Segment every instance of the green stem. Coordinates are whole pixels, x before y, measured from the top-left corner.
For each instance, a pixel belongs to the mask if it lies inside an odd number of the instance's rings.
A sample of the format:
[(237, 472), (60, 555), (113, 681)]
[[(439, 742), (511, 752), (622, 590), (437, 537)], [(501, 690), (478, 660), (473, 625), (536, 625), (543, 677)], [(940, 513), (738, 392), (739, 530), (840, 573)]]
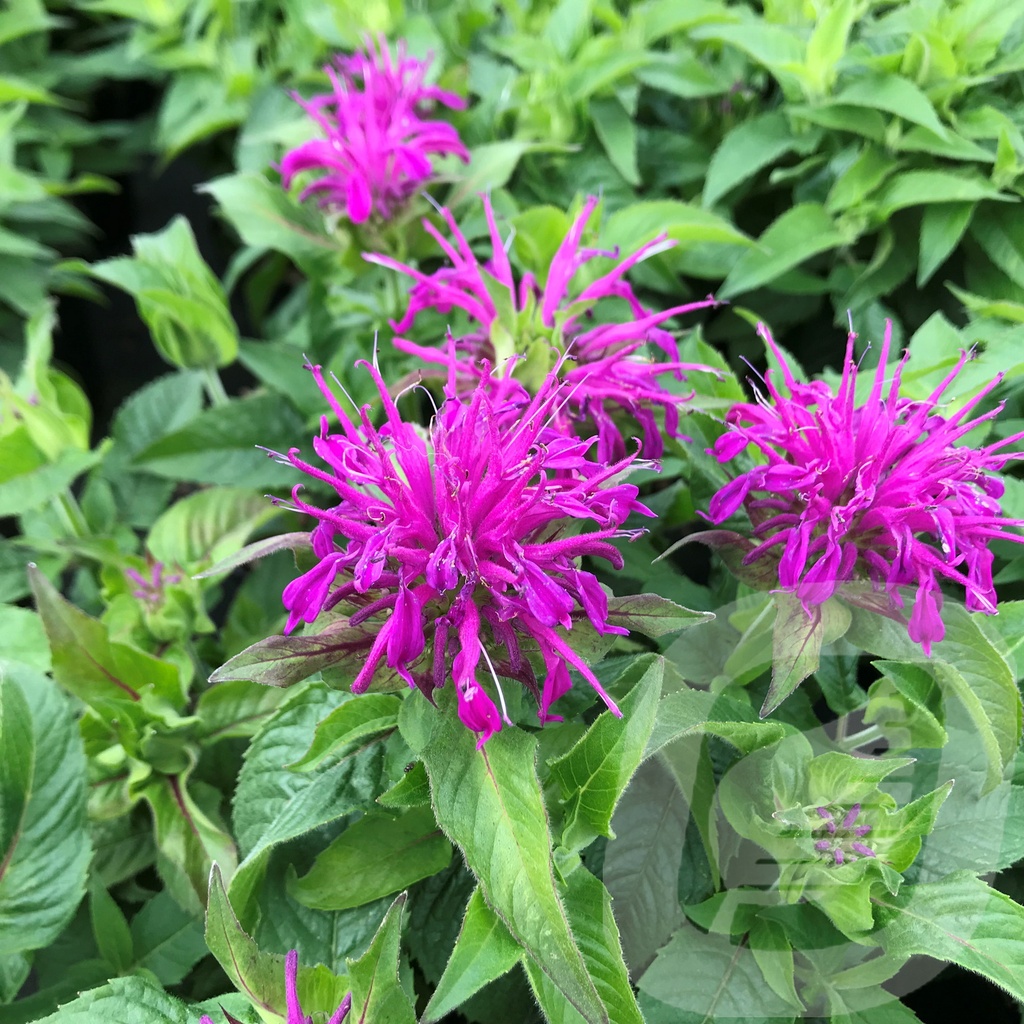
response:
[(846, 751), (852, 751), (883, 737), (883, 733), (881, 727), (875, 724), (844, 738), (839, 741), (839, 746)]
[(211, 404), (215, 406), (222, 406), (228, 404), (230, 400), (215, 366), (204, 366), (202, 370), (204, 386)]
[(72, 492), (66, 488), (64, 492), (53, 499), (54, 507), (72, 537), (89, 537), (90, 531), (85, 516)]

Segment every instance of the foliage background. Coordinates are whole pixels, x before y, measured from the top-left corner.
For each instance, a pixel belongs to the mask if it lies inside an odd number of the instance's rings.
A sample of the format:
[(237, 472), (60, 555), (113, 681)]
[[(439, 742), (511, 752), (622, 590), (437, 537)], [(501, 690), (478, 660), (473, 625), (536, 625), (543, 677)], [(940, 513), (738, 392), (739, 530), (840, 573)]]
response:
[[(281, 190), (273, 164), (311, 130), (287, 92), (322, 89), (321, 64), (371, 31), (408, 39), (414, 53), (434, 52), (439, 80), (471, 101), (453, 120), (474, 155), (468, 170), (446, 165), (434, 191), (475, 239), (485, 230), (474, 195), (486, 188), (513, 231), (516, 266), (543, 272), (583, 192), (603, 195), (599, 245), (629, 249), (664, 229), (679, 245), (640, 266), (632, 278), (652, 305), (714, 295), (730, 300), (685, 338), (687, 353), (746, 375), (742, 360), (765, 365), (752, 325), (764, 318), (808, 372), (837, 366), (849, 316), (863, 343), (879, 340), (886, 318), (913, 355), (907, 393), (923, 399), (966, 347), (977, 346), (959, 398), (1004, 371), (1002, 433), (1020, 428), (1024, 329), (1024, 220), (1019, 213), (1024, 162), (1024, 17), (1014, 3), (970, 2), (589, 3), (193, 2), (186, 0), (14, 0), (0, 15), (0, 516), (0, 616), (7, 719), (35, 737), (40, 801), (50, 785), (74, 805), (36, 870), (52, 882), (37, 917), (0, 942), (0, 1022), (42, 1019), (76, 994), (118, 977), (113, 992), (144, 1001), (164, 989), (197, 1002), (230, 989), (199, 917), (210, 857), (232, 866), (271, 838), (275, 801), (293, 801), (304, 779), (280, 768), (305, 754), (313, 725), (343, 699), (322, 685), (287, 693), (244, 683), (206, 687), (208, 674), (253, 641), (281, 630), (280, 589), (295, 571), (288, 551), (226, 579), (191, 577), (256, 538), (302, 528), (263, 501), (295, 481), (253, 446), (286, 447), (309, 435), (321, 403), (301, 368), (303, 353), (331, 367), (359, 401), (372, 396), (350, 365), (405, 306), (400, 283), (360, 259), (362, 248), (382, 243), (412, 259), (432, 259), (413, 214), (382, 239), (330, 224)], [(312, 817), (255, 871), (250, 903), (231, 890), (235, 910), (264, 952), (292, 948), (339, 973), (370, 944), (391, 899), (329, 909), (305, 907), (290, 887), (413, 758), (399, 741), (343, 763), (345, 798), (322, 820)], [(725, 478), (703, 449), (721, 430), (716, 415), (743, 390), (730, 379), (707, 394), (649, 496), (661, 517), (649, 539), (628, 547), (616, 593), (651, 589), (696, 610), (752, 597), (715, 563), (687, 548), (651, 568), (651, 558), (697, 527), (695, 513)], [(422, 996), (439, 982), (473, 885), (454, 863), (412, 882), (402, 949), (403, 973)], [(663, 845), (676, 876), (670, 906), (698, 904), (712, 889), (700, 834), (684, 807), (652, 838), (643, 811), (676, 798), (661, 761), (644, 763), (615, 832)], [(997, 830), (1005, 847), (963, 867), (1000, 874), (997, 885), (1016, 894), (1023, 845), (1007, 825), (1019, 803), (1012, 758), (992, 804), (961, 820), (960, 843)], [(861, 707), (877, 670), (820, 671), (783, 718), (798, 729)], [(636, 948), (674, 879), (635, 877), (620, 885), (616, 918), (634, 983), (657, 949)], [(161, 699), (140, 710), (117, 705), (98, 680), (74, 674), (69, 636), (104, 662), (118, 659)], [(122, 570), (145, 567), (144, 552), (184, 571), (158, 616), (131, 598)], [(484, 990), (464, 1013), (488, 1023), (535, 1006), (519, 969)], [(665, 925), (689, 977), (717, 954), (672, 917)], [(932, 982), (910, 1001), (927, 1021), (927, 1008), (981, 983), (962, 974)], [(1024, 565), (1009, 544), (997, 545), (1001, 598), (1017, 598)], [(305, 984), (318, 1009), (329, 1008), (333, 982), (310, 974)], [(1006, 513), (1024, 515), (1021, 483), (1007, 476)], [(409, 366), (382, 344), (381, 361), (396, 379)], [(539, 739), (552, 759), (580, 734)], [(602, 875), (603, 839), (586, 852), (586, 867)], [(39, 566), (33, 612), (25, 563)], [(191, 832), (178, 812), (184, 784)]]

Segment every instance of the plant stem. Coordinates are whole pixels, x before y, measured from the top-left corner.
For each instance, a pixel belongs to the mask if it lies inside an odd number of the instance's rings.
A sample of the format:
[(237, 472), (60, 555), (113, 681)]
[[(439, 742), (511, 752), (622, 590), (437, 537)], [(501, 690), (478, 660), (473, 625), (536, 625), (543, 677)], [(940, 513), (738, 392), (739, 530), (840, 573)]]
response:
[(202, 368), (203, 382), (208, 398), (213, 406), (222, 406), (228, 404), (230, 400), (216, 368), (212, 366), (206, 366)]
[(883, 733), (881, 727), (875, 724), (839, 740), (839, 745), (843, 750), (850, 751), (854, 750), (883, 737)]

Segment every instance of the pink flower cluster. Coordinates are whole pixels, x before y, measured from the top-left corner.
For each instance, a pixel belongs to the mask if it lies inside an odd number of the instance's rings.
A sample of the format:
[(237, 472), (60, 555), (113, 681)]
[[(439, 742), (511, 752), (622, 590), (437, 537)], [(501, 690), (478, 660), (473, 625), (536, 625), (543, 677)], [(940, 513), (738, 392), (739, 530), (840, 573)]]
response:
[(758, 330), (781, 364), (785, 391), (776, 387), (771, 370), (764, 377), (768, 395), (734, 407), (725, 418), (729, 428), (712, 449), (721, 463), (730, 462), (753, 444), (766, 461), (736, 477), (712, 498), (709, 519), (720, 524), (744, 506), (760, 543), (745, 556), (747, 564), (777, 553), (779, 587), (795, 592), (809, 612), (831, 597), (843, 583), (858, 578), (871, 580), (887, 597), (889, 614), (900, 618), (902, 586), (916, 588), (916, 599), (908, 622), (909, 635), (927, 653), (946, 633), (941, 615), (943, 579), (965, 588), (967, 609), (995, 613), (991, 539), (1024, 540), (1007, 529), (1024, 523), (1003, 516), (999, 501), (1005, 486), (994, 473), (1024, 454), (1006, 450), (1024, 438), (1024, 432), (977, 449), (958, 444), (965, 435), (998, 414), (1000, 406), (971, 419), (971, 414), (999, 382), (999, 376), (950, 416), (940, 412), (943, 397), (971, 355), (966, 352), (926, 400), (914, 401), (898, 395), (906, 353), (886, 380), (892, 325), (887, 327), (870, 393), (863, 403), (856, 402), (857, 368), (853, 353), (854, 333), (849, 335), (841, 382), (835, 393), (824, 382), (798, 382), (763, 324)]
[[(625, 633), (609, 623), (607, 597), (594, 575), (578, 567), (581, 556), (600, 557), (620, 568), (623, 559), (610, 540), (634, 535), (622, 527), (630, 513), (651, 514), (637, 499), (637, 487), (620, 481), (635, 455), (606, 466), (586, 457), (592, 444), (553, 427), (570, 390), (552, 374), (531, 397), (520, 385), (495, 392), (485, 384), (462, 401), (450, 379), (443, 403), (426, 433), (403, 419), (377, 370), (366, 362), (384, 404), (385, 424), (377, 429), (365, 406), (354, 419), (343, 409), (316, 366), (310, 368), (341, 429), (332, 433), (325, 416), (313, 447), (327, 470), (309, 464), (293, 448), (286, 457), (294, 466), (334, 490), (338, 503), (325, 511), (306, 504), (295, 487), (293, 507), (319, 520), (311, 539), (319, 563), (284, 589), (283, 601), (290, 613), (287, 632), (345, 601), (351, 608), (350, 625), (379, 620), (375, 638), (351, 687), (356, 694), (365, 691), (382, 663), (428, 696), (453, 676), (461, 721), (484, 741), (509, 721), (499, 676), (518, 680), (536, 696), (541, 721), (557, 719), (550, 706), (570, 688), (569, 667), (579, 672), (617, 714), (617, 710), (592, 671), (558, 630), (572, 630), (578, 609), (599, 633)], [(539, 683), (527, 653), (538, 651), (547, 673)]]
[(280, 164), (284, 188), (289, 188), (300, 173), (314, 169), (324, 172), (303, 189), (300, 198), (318, 194), (321, 205), (345, 211), (352, 222), (361, 224), (373, 214), (388, 220), (433, 174), (431, 155), (452, 154), (467, 162), (470, 156), (452, 125), (426, 116), (434, 103), (461, 110), (466, 102), (455, 94), (424, 83), (429, 63), (408, 56), (404, 42), (397, 43), (397, 56), (393, 55), (382, 37), (375, 43), (368, 39), (365, 51), (338, 57), (324, 69), (333, 87), (332, 92), (306, 100), (293, 96), (320, 129), (323, 137), (310, 140), (287, 152)]
[[(481, 264), (448, 209), (440, 210), (451, 239), (447, 239), (427, 220), (422, 223), (447, 258), (447, 265), (429, 274), (382, 254), (365, 254), (366, 260), (401, 272), (414, 280), (408, 307), (401, 320), (393, 323), (396, 346), (429, 362), (455, 369), (461, 390), (478, 388), (484, 375), (493, 381), (515, 376), (527, 377), (539, 363), (544, 374), (555, 365), (571, 390), (560, 414), (564, 430), (575, 430), (587, 420), (598, 433), (598, 461), (621, 460), (630, 446), (621, 431), (622, 415), (642, 426), (644, 456), (658, 459), (663, 451), (663, 437), (654, 410), (663, 412), (665, 433), (679, 438), (678, 406), (690, 396), (669, 392), (660, 381), (667, 374), (684, 381), (684, 371), (716, 372), (705, 366), (680, 362), (677, 339), (660, 325), (670, 318), (718, 305), (712, 297), (657, 311), (645, 309), (624, 277), (639, 261), (675, 245), (661, 233), (574, 294), (569, 291), (577, 271), (598, 256), (617, 258), (620, 254), (582, 247), (583, 234), (599, 199), (590, 195), (552, 259), (543, 287), (529, 272), (516, 279), (488, 197), (483, 202), (491, 243), (491, 258)], [(456, 338), (454, 347), (425, 347), (402, 336), (426, 309), (446, 315), (461, 309), (471, 329)], [(616, 298), (624, 305), (619, 314), (605, 322), (594, 319), (599, 307)], [(652, 345), (663, 358), (647, 358), (642, 351)]]

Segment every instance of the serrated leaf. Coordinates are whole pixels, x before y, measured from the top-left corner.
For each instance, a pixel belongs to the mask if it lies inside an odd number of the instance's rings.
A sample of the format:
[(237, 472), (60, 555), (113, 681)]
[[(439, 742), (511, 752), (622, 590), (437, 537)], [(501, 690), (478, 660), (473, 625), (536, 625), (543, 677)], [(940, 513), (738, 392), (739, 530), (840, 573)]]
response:
[(147, 546), (155, 558), (167, 564), (186, 566), (196, 563), (220, 561), (238, 550), (252, 531), (279, 513), (264, 496), (247, 488), (227, 487), (211, 487), (191, 494), (173, 504), (154, 523), (147, 539)]
[(457, 1008), (488, 983), (504, 975), (522, 959), (523, 951), (498, 916), (487, 905), (480, 891), (477, 887), (473, 892), (467, 905), (461, 929), (447, 966), (423, 1014), (423, 1024), (439, 1021)]
[[(569, 920), (590, 974), (611, 1020), (617, 1024), (643, 1024), (643, 1018), (637, 1005), (621, 950), (618, 930), (612, 912), (611, 899), (603, 884), (584, 868), (579, 867), (570, 874), (565, 886), (564, 898)], [(526, 967), (529, 979), (540, 1004), (551, 1024), (578, 1024), (583, 1018), (532, 961), (526, 961)]]
[(54, 675), (64, 688), (105, 716), (125, 714), (138, 718), (143, 714), (141, 704), (144, 694), (151, 693), (174, 706), (180, 705), (182, 694), (177, 667), (127, 645), (110, 641), (107, 627), (64, 599), (34, 566), (29, 567), (29, 577), (36, 603), (50, 642)]
[(761, 710), (761, 716), (765, 717), (777, 708), (804, 680), (819, 668), (822, 644), (836, 640), (846, 632), (851, 620), (849, 608), (834, 599), (808, 610), (796, 594), (780, 590), (773, 595), (776, 611), (772, 643), (772, 679)]
[(608, 604), (608, 619), (609, 623), (652, 638), (656, 638), (711, 621), (715, 616), (711, 612), (691, 610), (657, 594), (639, 594), (610, 598)]
[(918, 288), (927, 283), (959, 243), (973, 215), (976, 203), (945, 203), (926, 206), (922, 216), (917, 277)]
[(30, 668), (12, 664), (0, 674), (0, 956), (11, 956), (47, 946), (56, 938), (75, 910), (84, 892), (91, 848), (86, 822), (86, 767), (81, 738), (64, 697), (53, 682)]
[(334, 621), (318, 633), (300, 636), (272, 636), (247, 648), (213, 672), (209, 680), (214, 683), (243, 678), (269, 686), (291, 686), (326, 668), (359, 667), (379, 632), (379, 627), (370, 622), (351, 627), (347, 619)]
[(293, 770), (307, 771), (317, 767), (326, 759), (339, 754), (346, 749), (368, 737), (395, 729), (402, 702), (399, 697), (386, 694), (365, 693), (347, 701), (333, 711), (317, 725), (312, 744), (304, 756), (289, 767)]
[(681, 919), (677, 894), (679, 873), (689, 814), (687, 803), (673, 776), (656, 759), (641, 765), (611, 821), (617, 838), (606, 847), (603, 877), (612, 899), (626, 962), (635, 976), (643, 970), (659, 948), (668, 938)]
[[(794, 1019), (793, 1008), (769, 988), (751, 951), (721, 935), (706, 935), (690, 925), (684, 925), (659, 952), (655, 961), (639, 980), (642, 1006), (647, 1013), (646, 995), (674, 1009), (676, 1019), (762, 1021), (783, 1024)], [(654, 1020), (668, 1019), (655, 1016)]]
[(706, 207), (712, 206), (732, 189), (755, 175), (762, 169), (772, 164), (780, 157), (796, 149), (799, 142), (790, 129), (787, 117), (780, 111), (773, 111), (752, 118), (731, 129), (722, 140), (708, 164), (701, 203)]
[(812, 257), (843, 244), (846, 239), (821, 204), (808, 202), (796, 205), (779, 216), (759, 238), (757, 248), (749, 250), (739, 258), (718, 292), (719, 298), (728, 298), (768, 284)]
[(202, 185), (199, 190), (213, 196), (223, 214), (237, 231), (245, 245), (285, 253), (300, 267), (310, 271), (328, 268), (347, 247), (325, 231), (323, 218), (312, 207), (299, 204), (280, 187), (261, 174), (241, 173), (217, 178)]
[(521, 730), (504, 730), (491, 738), (483, 749), (477, 751), (474, 735), (463, 726), (446, 694), (435, 719), (433, 736), (421, 753), (430, 780), (433, 804), (438, 824), (462, 850), (468, 865), (478, 879), (484, 896), (528, 955), (587, 1020), (607, 1023), (608, 1017), (578, 951), (556, 889), (550, 835), (535, 763), (536, 739)]
[[(284, 958), (262, 952), (254, 941), (243, 929), (235, 914), (224, 887), (219, 871), (214, 869), (210, 878), (205, 934), (206, 943), (235, 987), (246, 996), (257, 1009), (280, 1019), (289, 1019), (285, 996)], [(336, 977), (324, 967), (312, 968), (299, 965), (297, 989), (304, 1012), (325, 1011), (332, 1014), (348, 992), (348, 980)]]
[(909, 79), (895, 74), (873, 73), (859, 78), (831, 99), (831, 104), (862, 107), (874, 111), (886, 111), (932, 131), (941, 137), (946, 136), (946, 131), (927, 96)]
[(725, 219), (699, 207), (673, 200), (653, 200), (633, 204), (618, 210), (608, 217), (601, 230), (601, 245), (611, 247), (618, 246), (624, 251), (630, 251), (649, 241), (661, 232), (665, 232), (669, 238), (679, 242), (681, 247), (706, 242), (753, 245), (748, 238)]
[(416, 1024), (416, 1013), (409, 996), (403, 988), (399, 979), (399, 959), (403, 912), (407, 897), (404, 892), (393, 903), (365, 954), (357, 960), (349, 960), (348, 964), (352, 990), (352, 1020), (362, 1022), (385, 1021), (389, 1024)]
[(117, 1024), (192, 1024), (195, 1016), (190, 1007), (169, 995), (158, 985), (141, 975), (115, 979), (107, 984), (83, 993), (37, 1024), (45, 1024)]
[(900, 209), (930, 204), (975, 202), (983, 199), (1012, 202), (1014, 197), (1000, 191), (979, 175), (964, 172), (958, 173), (933, 170), (912, 170), (901, 172), (892, 177), (872, 198), (877, 205), (879, 214), (886, 218)]
[(401, 890), (446, 868), (451, 860), (451, 846), (439, 829), (429, 807), (414, 807), (396, 816), (378, 812), (369, 812), (348, 828), (322, 851), (307, 874), (289, 884), (289, 893), (303, 905), (322, 910), (342, 910), (357, 907)]
[(617, 682), (630, 687), (628, 694), (620, 703), (622, 718), (601, 714), (582, 738), (564, 755), (551, 763), (551, 777), (558, 782), (565, 807), (565, 821), (560, 842), (567, 850), (580, 851), (598, 836), (614, 837), (610, 824), (614, 810), (629, 780), (640, 763), (654, 724), (664, 673), (664, 658), (647, 656), (636, 660)]
[(887, 893), (874, 897), (876, 928), (871, 937), (889, 953), (897, 956), (925, 955), (956, 964), (981, 974), (1010, 993), (1017, 1001), (1024, 1001), (1024, 909), (1007, 896), (993, 889), (970, 872), (960, 871), (938, 882), (921, 885), (904, 885), (896, 896)]
[(307, 431), (301, 417), (293, 407), (278, 396), (256, 394), (205, 410), (183, 427), (163, 436), (136, 453), (132, 466), (164, 478), (222, 485), (269, 488), (287, 487), (297, 482), (297, 471), (290, 466), (276, 463), (256, 446), (287, 451), (306, 435)]
[(217, 561), (214, 565), (200, 573), (195, 574), (194, 578), (199, 579), (208, 578), (227, 573), (241, 566), (282, 550), (298, 550), (311, 547), (311, 534), (302, 532), (293, 532), (268, 538), (246, 545), (233, 554)]
[(374, 742), (331, 767), (318, 772), (302, 773), (289, 772), (284, 766), (302, 755), (308, 746), (310, 732), (323, 713), (350, 697), (330, 691), (322, 684), (314, 684), (297, 691), (263, 727), (251, 743), (240, 776), (234, 802), (234, 827), (244, 859), (231, 881), (231, 898), (245, 922), (254, 914), (254, 897), (264, 877), (271, 852), (280, 844), (351, 813), (371, 806), (379, 789), (383, 760), (383, 744)]

